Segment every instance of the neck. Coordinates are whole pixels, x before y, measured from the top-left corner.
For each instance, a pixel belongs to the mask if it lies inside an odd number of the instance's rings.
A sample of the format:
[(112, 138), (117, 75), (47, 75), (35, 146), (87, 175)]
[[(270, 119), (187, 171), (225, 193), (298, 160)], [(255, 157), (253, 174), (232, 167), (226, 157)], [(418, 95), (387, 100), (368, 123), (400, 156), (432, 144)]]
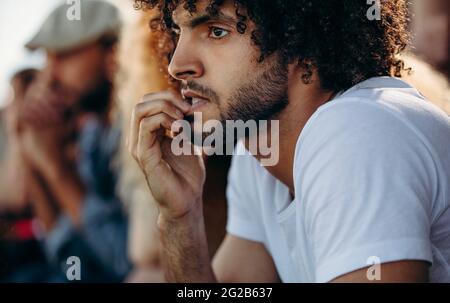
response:
[[(315, 80), (310, 84), (304, 84), (299, 77), (294, 77), (300, 80), (289, 84), (288, 94), (289, 102), (288, 106), (278, 115), (279, 125), (279, 160), (277, 165), (264, 167), (276, 178), (286, 185), (289, 189), (292, 196), (295, 197), (295, 192), (293, 176), (293, 169), (296, 145), (299, 137), (305, 125), (318, 108), (332, 99), (337, 93), (321, 90), (319, 81)], [(254, 155), (257, 159), (261, 160), (261, 156)]]

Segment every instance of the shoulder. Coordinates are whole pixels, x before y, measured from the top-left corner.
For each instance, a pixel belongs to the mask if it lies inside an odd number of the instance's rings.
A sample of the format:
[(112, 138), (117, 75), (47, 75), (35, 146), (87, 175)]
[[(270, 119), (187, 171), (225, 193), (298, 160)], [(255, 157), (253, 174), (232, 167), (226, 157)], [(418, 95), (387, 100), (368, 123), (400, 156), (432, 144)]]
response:
[(435, 142), (430, 134), (431, 129), (440, 129), (444, 133), (450, 130), (450, 120), (441, 113), (425, 100), (407, 94), (399, 96), (398, 91), (375, 92), (368, 96), (356, 96), (342, 97), (320, 108), (310, 119), (302, 132), (297, 145), (297, 155), (300, 150), (313, 150), (319, 148), (330, 148), (351, 149), (357, 148), (361, 152), (368, 149), (376, 148), (395, 149), (405, 145), (424, 146), (432, 149)]
[(294, 169), (294, 183), (299, 190), (318, 189), (320, 194), (341, 192), (345, 193), (354, 191), (355, 186), (366, 191), (367, 196), (376, 186), (380, 190), (391, 185), (397, 185), (398, 190), (406, 188), (416, 188), (429, 197), (433, 194), (437, 182), (437, 156), (435, 152), (435, 141), (430, 141), (420, 128), (415, 123), (416, 119), (402, 113), (402, 107), (386, 105), (376, 101), (358, 98), (348, 98), (322, 108), (314, 115), (299, 139), (296, 149)]
[(299, 153), (312, 155), (319, 151), (342, 152), (349, 151), (363, 153), (380, 149), (387, 148), (391, 149), (395, 148), (392, 144), (396, 145), (403, 144), (404, 141), (409, 141), (414, 144), (420, 144), (420, 140), (416, 140), (418, 135), (410, 123), (393, 110), (386, 107), (375, 102), (358, 98), (346, 98), (327, 105), (319, 109), (311, 118), (303, 130), (298, 141), (296, 151), (296, 158), (300, 157)]

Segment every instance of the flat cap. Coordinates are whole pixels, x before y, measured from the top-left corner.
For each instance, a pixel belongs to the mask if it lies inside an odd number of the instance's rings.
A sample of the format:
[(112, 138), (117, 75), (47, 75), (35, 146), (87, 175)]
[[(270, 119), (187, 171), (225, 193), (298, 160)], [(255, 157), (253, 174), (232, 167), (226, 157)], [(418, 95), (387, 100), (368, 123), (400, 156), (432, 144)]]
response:
[(118, 34), (120, 30), (121, 24), (120, 15), (118, 9), (113, 5), (107, 2), (99, 0), (75, 0), (62, 3), (57, 7), (53, 11), (44, 22), (41, 27), (31, 40), (25, 45), (28, 49), (33, 50), (41, 48), (54, 52), (63, 52), (78, 48), (93, 42), (107, 34)]

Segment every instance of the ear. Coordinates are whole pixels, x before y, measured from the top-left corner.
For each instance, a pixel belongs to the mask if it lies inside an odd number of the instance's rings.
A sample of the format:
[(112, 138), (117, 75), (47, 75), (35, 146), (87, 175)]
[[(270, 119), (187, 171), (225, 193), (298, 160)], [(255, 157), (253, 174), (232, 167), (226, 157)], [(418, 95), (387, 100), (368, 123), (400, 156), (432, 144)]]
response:
[(312, 84), (317, 78), (317, 69), (314, 63), (309, 59), (299, 59), (296, 63), (296, 67), (298, 71), (298, 73), (304, 84)]
[(304, 84), (311, 84), (318, 80), (318, 71), (316, 66), (311, 59), (300, 59), (300, 58), (291, 61), (288, 66), (289, 68), (289, 75), (297, 79), (301, 79)]

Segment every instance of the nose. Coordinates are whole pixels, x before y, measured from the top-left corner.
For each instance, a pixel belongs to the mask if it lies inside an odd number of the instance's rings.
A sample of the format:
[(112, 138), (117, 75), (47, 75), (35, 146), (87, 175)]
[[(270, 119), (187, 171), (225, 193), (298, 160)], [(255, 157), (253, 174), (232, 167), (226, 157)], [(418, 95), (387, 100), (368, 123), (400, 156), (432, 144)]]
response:
[(168, 68), (169, 74), (174, 78), (180, 81), (186, 81), (190, 79), (197, 78), (201, 77), (204, 73), (204, 68), (197, 51), (195, 51), (195, 46), (192, 40), (189, 40), (189, 37), (181, 37), (181, 35), (177, 45)]

